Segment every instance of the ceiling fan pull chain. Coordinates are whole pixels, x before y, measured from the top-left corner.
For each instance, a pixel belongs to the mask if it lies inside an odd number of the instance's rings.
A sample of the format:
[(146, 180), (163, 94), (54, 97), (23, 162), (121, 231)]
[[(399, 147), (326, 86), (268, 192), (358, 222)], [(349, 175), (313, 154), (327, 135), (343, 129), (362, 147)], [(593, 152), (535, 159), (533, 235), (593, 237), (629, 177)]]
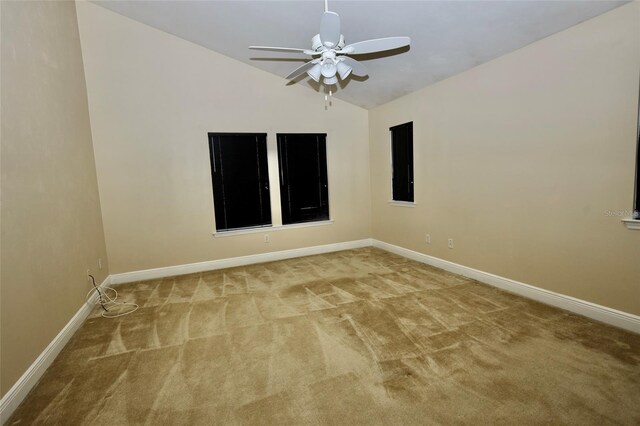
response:
[(325, 101), (325, 110), (328, 110), (328, 107), (332, 106), (332, 91), (330, 88), (328, 96), (325, 91), (325, 95), (324, 97)]

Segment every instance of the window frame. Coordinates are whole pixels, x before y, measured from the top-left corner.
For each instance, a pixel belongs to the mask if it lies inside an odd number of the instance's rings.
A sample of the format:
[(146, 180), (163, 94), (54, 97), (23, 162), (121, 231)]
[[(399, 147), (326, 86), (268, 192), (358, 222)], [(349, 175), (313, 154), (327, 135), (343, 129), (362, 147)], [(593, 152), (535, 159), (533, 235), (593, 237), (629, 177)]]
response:
[[(285, 227), (298, 226), (307, 224), (332, 222), (331, 217), (329, 190), (329, 179), (327, 155), (327, 133), (305, 133), (297, 132), (295, 133), (277, 133), (276, 138), (278, 170), (280, 194), (280, 207), (282, 226)], [(323, 152), (318, 152), (317, 160), (321, 163), (323, 159), (323, 164), (318, 164), (319, 172), (318, 180), (321, 211), (322, 217), (316, 217), (306, 220), (302, 220), (293, 218), (293, 212), (287, 206), (291, 200), (287, 187), (289, 180), (288, 155), (285, 155), (286, 138), (289, 136), (296, 137), (306, 136), (316, 138), (315, 144), (322, 144)]]
[[(414, 207), (416, 203), (415, 198), (415, 161), (413, 137), (413, 121), (410, 121), (392, 126), (389, 129), (389, 142), (390, 164), (390, 169), (391, 191), (389, 203), (391, 205), (407, 207)], [(395, 172), (394, 155), (394, 129), (405, 127), (406, 125), (409, 129), (409, 142), (411, 158), (409, 183), (411, 186), (410, 195), (411, 200), (396, 199), (396, 195), (394, 189)]]
[(639, 87), (638, 106), (638, 110), (636, 140), (636, 166), (635, 170), (634, 193), (634, 200), (632, 216), (632, 220), (640, 221), (640, 89)]
[(639, 85), (638, 96), (638, 110), (636, 138), (635, 174), (634, 179), (633, 205), (632, 206), (631, 217), (622, 219), (622, 221), (628, 230), (640, 230), (640, 87)]
[[(239, 132), (208, 132), (208, 138), (209, 154), (211, 174), (211, 182), (214, 218), (214, 233), (229, 233), (240, 232), (248, 230), (269, 228), (273, 226), (273, 217), (271, 205), (268, 152), (268, 133)], [(218, 171), (215, 152), (215, 138), (221, 136), (254, 136), (257, 142), (263, 142), (263, 148), (258, 147), (256, 163), (258, 166), (258, 178), (261, 186), (266, 184), (266, 188), (264, 187), (260, 188), (259, 197), (261, 216), (265, 218), (265, 223), (238, 227), (232, 227), (220, 228), (220, 224), (217, 216), (222, 213), (216, 209), (216, 188), (221, 184), (224, 191), (224, 183), (218, 183), (216, 175)], [(220, 157), (218, 162), (222, 162), (222, 157)], [(225, 221), (225, 225), (228, 225), (228, 221)], [(265, 155), (261, 157), (262, 152)], [(224, 212), (225, 217), (227, 212)]]

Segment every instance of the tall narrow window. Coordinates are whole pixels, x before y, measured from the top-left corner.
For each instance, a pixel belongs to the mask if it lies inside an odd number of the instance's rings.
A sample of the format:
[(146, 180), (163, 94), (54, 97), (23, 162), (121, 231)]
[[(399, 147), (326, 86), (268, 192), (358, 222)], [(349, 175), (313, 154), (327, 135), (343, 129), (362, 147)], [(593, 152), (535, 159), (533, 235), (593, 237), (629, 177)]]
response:
[(326, 134), (277, 134), (280, 175), (280, 187), (283, 224), (289, 224), (325, 220), (329, 219), (328, 187), (327, 182), (326, 147)]
[(394, 201), (413, 202), (414, 198), (413, 145), (413, 126), (411, 121), (407, 123), (396, 126), (390, 128), (391, 138), (392, 174), (392, 196)]
[(242, 228), (266, 226), (271, 224), (271, 216), (266, 141), (266, 134), (249, 134), (209, 133), (209, 142), (216, 227), (217, 231), (227, 231)]
[(633, 219), (640, 220), (640, 96), (639, 94), (638, 112), (637, 133), (636, 162), (635, 185), (634, 204)]

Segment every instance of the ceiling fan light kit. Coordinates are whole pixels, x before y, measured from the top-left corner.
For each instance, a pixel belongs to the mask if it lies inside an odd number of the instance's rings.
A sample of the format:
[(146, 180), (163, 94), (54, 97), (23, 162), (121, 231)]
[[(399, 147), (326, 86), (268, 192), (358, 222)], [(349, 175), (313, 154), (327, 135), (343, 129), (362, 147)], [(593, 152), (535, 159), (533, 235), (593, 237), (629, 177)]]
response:
[(343, 61), (341, 61), (336, 64), (337, 71), (339, 76), (341, 80), (345, 80), (351, 73), (353, 69)]
[(404, 47), (410, 45), (410, 37), (392, 37), (368, 40), (346, 45), (345, 39), (341, 32), (339, 14), (329, 11), (327, 1), (325, 0), (325, 11), (321, 19), (320, 30), (311, 40), (312, 48), (308, 49), (260, 46), (252, 46), (248, 48), (256, 50), (278, 51), (290, 53), (302, 53), (315, 58), (307, 62), (290, 73), (286, 78), (292, 80), (306, 73), (314, 81), (324, 84), (329, 89), (338, 83), (338, 77), (344, 81), (351, 75), (362, 76), (368, 76), (368, 71), (365, 66), (347, 55), (355, 55), (375, 53)]

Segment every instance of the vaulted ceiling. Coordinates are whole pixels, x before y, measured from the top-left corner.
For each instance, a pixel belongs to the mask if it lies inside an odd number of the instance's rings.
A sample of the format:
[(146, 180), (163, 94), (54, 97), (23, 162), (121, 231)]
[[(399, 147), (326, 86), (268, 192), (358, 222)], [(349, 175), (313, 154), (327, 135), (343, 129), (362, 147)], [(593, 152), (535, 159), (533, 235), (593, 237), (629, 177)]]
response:
[[(383, 54), (358, 56), (369, 70), (369, 77), (348, 80), (337, 90), (336, 97), (366, 108), (374, 107), (510, 52), (626, 3), (622, 1), (525, 1), (329, 1), (329, 9), (338, 13), (342, 21), (342, 31), (348, 43), (390, 36), (409, 36), (412, 40), (410, 48)], [(317, 34), (324, 5), (323, 1), (125, 1), (94, 1), (99, 5), (128, 17), (277, 75), (284, 77), (306, 59), (305, 55), (251, 51), (248, 45), (260, 45), (311, 48), (311, 37)], [(324, 90), (309, 78), (301, 78), (295, 84), (305, 85), (314, 90)], [(283, 79), (283, 90), (287, 90), (287, 81)]]

